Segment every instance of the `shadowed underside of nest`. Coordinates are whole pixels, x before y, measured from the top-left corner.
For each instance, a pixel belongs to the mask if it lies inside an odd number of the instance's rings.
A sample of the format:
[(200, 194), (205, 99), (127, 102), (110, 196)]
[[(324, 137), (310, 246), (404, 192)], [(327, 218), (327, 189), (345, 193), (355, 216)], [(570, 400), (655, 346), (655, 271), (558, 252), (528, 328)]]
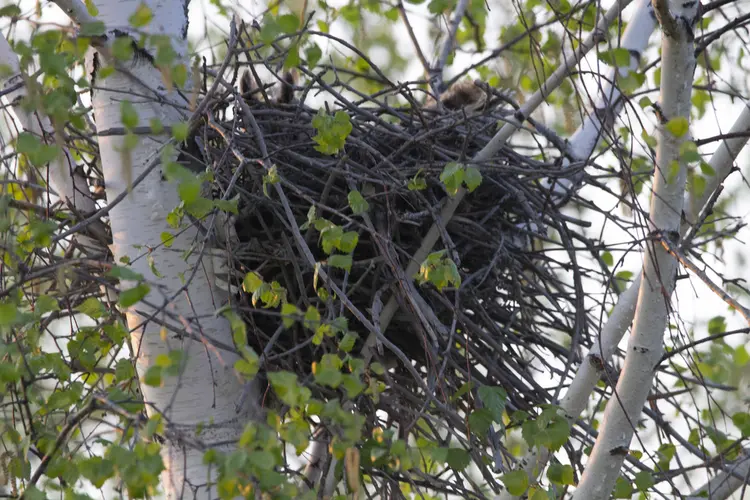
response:
[[(401, 307), (384, 333), (401, 354), (387, 347), (375, 357), (390, 369), (379, 376), (387, 386), (376, 407), (361, 408), (372, 426), (384, 424), (373, 410), (382, 409), (406, 433), (433, 398), (444, 406), (441, 412), (451, 426), (466, 426), (460, 415), (475, 405), (472, 395), (452, 399), (467, 384), (501, 386), (509, 393), (509, 410), (528, 409), (548, 401), (548, 392), (537, 385), (533, 363), (571, 362), (569, 345), (587, 345), (584, 311), (575, 291), (579, 277), (569, 276), (572, 248), (580, 238), (550, 200), (549, 189), (540, 181), (558, 172), (553, 165), (525, 157), (507, 146), (493, 159), (478, 166), (482, 184), (465, 197), (451, 221), (440, 220), (440, 210), (449, 196), (440, 175), (451, 162), (465, 163), (487, 143), (509, 112), (489, 98), (482, 109), (468, 116), (465, 109), (394, 108), (370, 99), (352, 104), (339, 95), (338, 104), (348, 116), (353, 128), (339, 154), (327, 155), (318, 151), (313, 121), (318, 111), (301, 104), (276, 104), (248, 99), (245, 110), (236, 104), (228, 114), (232, 96), (216, 105), (209, 120), (196, 133), (202, 158), (214, 175), (214, 192), (227, 198), (239, 197), (239, 212), (234, 223), (241, 243), (230, 249), (234, 267), (238, 270), (237, 287), (245, 273), (255, 272), (267, 283), (276, 282), (286, 290), (286, 300), (303, 311), (314, 306), (324, 323), (343, 315), (359, 340), (350, 353), (355, 355), (369, 333), (351, 311), (353, 307), (374, 324), (383, 305), (394, 293)], [(264, 371), (288, 370), (297, 373), (302, 381), (311, 381), (311, 364), (326, 353), (340, 353), (341, 334), (319, 339), (299, 322), (285, 329), (278, 309), (253, 306), (250, 295), (242, 291), (232, 299), (248, 324), (248, 342), (264, 358)], [(441, 237), (434, 251), (443, 250), (456, 264), (461, 276), (461, 286), (437, 290), (432, 284), (412, 285), (423, 313), (416, 313), (398, 280), (433, 223), (439, 224)], [(331, 266), (317, 218), (358, 236), (350, 271)], [(353, 213), (350, 192), (357, 190), (367, 202), (366, 214)], [(316, 265), (323, 269), (345, 297), (341, 297), (317, 274)], [(345, 397), (346, 391), (330, 389), (321, 397)], [(313, 80), (300, 95), (306, 95), (323, 83)], [(298, 229), (315, 262), (304, 251), (294, 226)], [(281, 199), (271, 182), (278, 183), (286, 199)]]

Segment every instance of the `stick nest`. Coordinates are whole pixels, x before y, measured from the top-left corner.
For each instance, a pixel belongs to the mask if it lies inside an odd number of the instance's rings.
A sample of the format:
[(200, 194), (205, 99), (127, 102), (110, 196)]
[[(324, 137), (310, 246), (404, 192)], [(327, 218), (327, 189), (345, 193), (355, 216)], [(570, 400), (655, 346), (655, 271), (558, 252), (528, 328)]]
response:
[[(382, 374), (367, 369), (362, 381), (381, 380), (386, 388), (379, 398), (354, 397), (370, 426), (398, 424), (403, 432), (426, 432), (413, 426), (418, 418), (437, 410), (464, 439), (479, 440), (477, 450), (486, 450), (486, 438), (466, 433), (465, 413), (482, 406), (475, 390), (482, 385), (503, 387), (508, 394), (507, 409), (513, 411), (551, 402), (549, 392), (537, 384), (538, 362), (549, 368), (556, 358), (568, 367), (581, 343), (589, 344), (574, 262), (573, 243), (580, 238), (551, 198), (548, 179), (562, 171), (552, 163), (538, 160), (546, 151), (532, 140), (501, 149), (490, 161), (470, 165), (469, 160), (486, 145), (513, 111), (507, 99), (490, 92), (485, 107), (470, 115), (464, 110), (424, 109), (416, 102), (416, 85), (394, 87), (375, 96), (349, 100), (346, 84), (327, 84), (308, 73), (308, 83), (296, 90), (301, 100), (325, 90), (336, 99), (327, 114), (345, 112), (352, 126), (343, 148), (334, 155), (320, 153), (314, 121), (318, 111), (300, 103), (282, 104), (247, 98), (245, 110), (230, 93), (217, 99), (210, 118), (195, 132), (206, 164), (214, 174), (214, 192), (226, 199), (239, 197), (235, 228), (241, 242), (230, 250), (240, 277), (255, 271), (268, 285), (275, 282), (285, 289), (286, 300), (304, 313), (311, 307), (320, 312), (321, 322), (341, 326), (336, 318), (343, 316), (358, 342), (352, 347), (341, 344), (345, 333), (334, 328), (326, 335), (297, 321), (286, 329), (278, 306), (266, 308), (243, 290), (232, 299), (248, 325), (248, 343), (261, 355), (264, 371), (292, 370), (322, 398), (349, 398), (346, 389), (315, 385), (310, 365), (328, 353), (357, 356), (370, 332), (361, 318), (380, 329), (379, 314), (392, 296), (400, 306), (384, 333), (386, 346), (374, 349), (374, 358), (388, 369)], [(438, 289), (433, 284), (404, 279), (404, 271), (434, 224), (440, 235), (432, 252), (441, 251), (456, 264), (461, 284)], [(451, 220), (441, 218), (441, 210), (451, 198), (440, 176), (451, 161), (479, 169), (482, 183), (464, 198)], [(354, 232), (358, 239), (349, 271), (333, 266), (331, 256), (325, 252), (321, 227), (338, 225), (343, 233)], [(359, 191), (369, 207), (364, 213), (354, 213), (351, 192)], [(389, 106), (399, 96), (413, 105)], [(407, 294), (420, 295), (410, 301)]]

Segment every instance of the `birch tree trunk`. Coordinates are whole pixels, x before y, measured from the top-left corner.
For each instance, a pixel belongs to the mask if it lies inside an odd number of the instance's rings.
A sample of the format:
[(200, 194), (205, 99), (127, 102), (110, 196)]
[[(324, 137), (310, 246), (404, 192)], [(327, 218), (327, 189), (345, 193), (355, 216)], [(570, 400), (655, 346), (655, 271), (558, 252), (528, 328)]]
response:
[(676, 4), (671, 12), (665, 0), (654, 0), (654, 8), (662, 29), (662, 64), (660, 105), (661, 111), (657, 152), (649, 221), (649, 233), (644, 254), (643, 272), (633, 327), (624, 365), (613, 396), (606, 407), (599, 435), (588, 461), (584, 474), (574, 494), (574, 500), (593, 500), (609, 498), (629, 449), (635, 426), (652, 385), (654, 371), (663, 353), (662, 341), (670, 310), (670, 298), (675, 285), (677, 262), (660, 243), (663, 238), (673, 244), (680, 238), (680, 225), (687, 169), (680, 157), (680, 146), (687, 139), (691, 102), (692, 82), (695, 65), (693, 34), (691, 28), (697, 18), (696, 5), (686, 10)]
[[(232, 346), (232, 333), (227, 319), (213, 315), (220, 304), (219, 291), (211, 286), (203, 269), (199, 258), (201, 239), (195, 226), (176, 232), (166, 222), (169, 211), (181, 203), (175, 185), (164, 180), (160, 166), (147, 171), (158, 159), (167, 141), (166, 136), (141, 135), (135, 147), (128, 149), (121, 109), (123, 100), (132, 102), (142, 128), (157, 119), (167, 128), (186, 118), (188, 102), (184, 101), (182, 118), (176, 108), (156, 102), (155, 95), (176, 102), (177, 94), (166, 87), (158, 70), (148, 60), (127, 66), (130, 74), (120, 71), (97, 81), (92, 99), (108, 199), (113, 200), (141, 176), (146, 176), (110, 213), (113, 242), (112, 249), (116, 260), (127, 259), (132, 269), (145, 277), (152, 285), (147, 297), (126, 312), (137, 357), (137, 368), (141, 379), (158, 358), (181, 350), (178, 376), (163, 376), (159, 387), (141, 383), (149, 415), (162, 414), (179, 436), (165, 442), (162, 453), (166, 468), (162, 480), (167, 498), (212, 498), (216, 476), (203, 462), (203, 452), (209, 448), (225, 450), (232, 446), (251, 417), (255, 399), (251, 397), (242, 409), (235, 408), (244, 385), (232, 369), (239, 355), (220, 346)], [(187, 10), (184, 1), (109, 0), (98, 3), (99, 19), (110, 29), (125, 30), (130, 16), (144, 5), (151, 9), (153, 19), (141, 32), (169, 37), (172, 48), (184, 63), (186, 56)], [(161, 235), (165, 232), (175, 234), (170, 248), (162, 244)], [(159, 276), (150, 270), (150, 257)], [(196, 428), (200, 423), (203, 428), (198, 436)]]

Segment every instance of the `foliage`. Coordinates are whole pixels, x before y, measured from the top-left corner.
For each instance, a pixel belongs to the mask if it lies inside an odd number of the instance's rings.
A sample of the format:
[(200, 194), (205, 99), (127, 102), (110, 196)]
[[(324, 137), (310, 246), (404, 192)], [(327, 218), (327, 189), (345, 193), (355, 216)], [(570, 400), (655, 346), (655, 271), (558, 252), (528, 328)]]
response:
[[(564, 171), (557, 133), (569, 135), (578, 125), (577, 78), (568, 78), (548, 99), (554, 124), (543, 140), (526, 131), (481, 166), (470, 162), (518, 106), (506, 92), (490, 92), (482, 112), (420, 109), (415, 97), (429, 88), (422, 82), (392, 83), (408, 65), (392, 28), (420, 7), (435, 18), (454, 12), (457, 1), (408, 1), (405, 5), (356, 0), (338, 9), (324, 3), (310, 20), (276, 6), (263, 17), (258, 34), (244, 26), (229, 52), (251, 54), (258, 66), (297, 68), (304, 74), (303, 96), (325, 91), (336, 99), (334, 109), (304, 103), (278, 104), (247, 100), (252, 117), (220, 95), (200, 95), (209, 105), (201, 121), (175, 125), (168, 132), (184, 150), (202, 137), (206, 171), (198, 174), (174, 161), (175, 148), (163, 151), (163, 173), (182, 200), (167, 219), (174, 232), (160, 235), (166, 248), (179, 231), (220, 211), (231, 215), (242, 242), (232, 251), (237, 307), (216, 310), (228, 318), (239, 359), (233, 369), (245, 380), (262, 380), (267, 391), (265, 420), (247, 423), (234, 450), (205, 449), (204, 461), (214, 467), (219, 497), (316, 498), (320, 484), (309, 490), (291, 465), (288, 453), (304, 454), (316, 428), (324, 429), (339, 494), (398, 489), (405, 495), (487, 497), (501, 489), (530, 498), (564, 498), (584, 469), (583, 453), (600, 422), (602, 406), (592, 401), (580, 422), (552, 403), (570, 383), (583, 348), (595, 347), (601, 320), (634, 272), (625, 268), (622, 245), (588, 229), (596, 215), (636, 239), (643, 237), (641, 222), (590, 202), (590, 196), (574, 190), (562, 202), (542, 180), (579, 175), (578, 182), (632, 210), (649, 195), (653, 137), (633, 125), (616, 130), (610, 143), (617, 165), (591, 164)], [(50, 117), (57, 136), (48, 141), (25, 131), (16, 136), (0, 198), (3, 263), (0, 291), (0, 394), (5, 404), (0, 462), (11, 496), (88, 498), (93, 488), (143, 499), (157, 494), (165, 464), (160, 454), (166, 440), (179, 439), (179, 425), (158, 414), (147, 418), (138, 385), (159, 386), (180, 376), (188, 354), (177, 348), (158, 358), (139, 376), (123, 309), (139, 304), (155, 286), (153, 279), (133, 272), (126, 262), (112, 263), (103, 240), (93, 254), (82, 247), (97, 235), (76, 225), (86, 217), (60, 202), (46, 204), (44, 168), (66, 151), (93, 186), (104, 181), (88, 110), (78, 97), (92, 85), (79, 75), (85, 53), (106, 27), (88, 23), (73, 37), (64, 29), (35, 29), (29, 39), (14, 41), (28, 94), (21, 106)], [(750, 413), (730, 399), (696, 407), (691, 398), (708, 387), (731, 388), (747, 382), (747, 348), (729, 343), (728, 315), (715, 315), (687, 333), (681, 319), (658, 371), (653, 407), (663, 395), (693, 427), (688, 437), (651, 450), (621, 449), (632, 460), (615, 487), (615, 499), (667, 491), (678, 453), (736, 459), (750, 434)], [(538, 90), (548, 74), (563, 63), (564, 30), (577, 43), (597, 22), (597, 3), (525, 1), (491, 38), (495, 16), (484, 1), (471, 0), (454, 36), (459, 48), (446, 63), (458, 71), (455, 81), (469, 73), (523, 97)], [(718, 203), (688, 241), (690, 251), (721, 250), (741, 228)], [(145, 35), (137, 42), (151, 51), (166, 88), (187, 86), (189, 71), (167, 38)], [(688, 193), (701, 195), (715, 172), (694, 143), (680, 151), (680, 160), (691, 164)], [(539, 480), (509, 466), (527, 449), (550, 449), (556, 456)], [(655, 57), (621, 82), (621, 90), (644, 99), (659, 70)], [(129, 147), (143, 124), (134, 105), (125, 99), (119, 108)], [(631, 62), (628, 50), (614, 47), (596, 54), (600, 63), (623, 68)], [(439, 232), (440, 249), (427, 249), (411, 276), (404, 272), (431, 230)], [(705, 76), (729, 59), (728, 49), (707, 46), (704, 53)], [(442, 220), (440, 210), (464, 187), (469, 193), (455, 216)], [(153, 12), (144, 3), (129, 18), (133, 29), (150, 24)], [(647, 413), (649, 430), (675, 431), (659, 410)], [(129, 61), (134, 47), (117, 38), (111, 48), (116, 60)], [(689, 122), (674, 118), (663, 125), (676, 138), (690, 133)], [(704, 90), (693, 93), (696, 117), (708, 112), (710, 99)], [(616, 372), (602, 371), (601, 394), (611, 398)], [(352, 28), (355, 44), (331, 36), (333, 26)], [(459, 66), (456, 55), (470, 52), (481, 62), (470, 68)], [(13, 23), (22, 22), (22, 12), (11, 5), (0, 10)], [(372, 57), (384, 47), (389, 61), (381, 68)], [(402, 313), (383, 321), (390, 299)], [(206, 196), (204, 183), (213, 185), (223, 198)], [(167, 133), (158, 122), (148, 124), (153, 134)], [(105, 79), (115, 68), (103, 66), (96, 77)], [(117, 289), (117, 301), (109, 300), (105, 288)], [(75, 225), (77, 239), (60, 236)], [(159, 262), (149, 261), (154, 277), (159, 277)], [(696, 330), (713, 340), (700, 343)]]

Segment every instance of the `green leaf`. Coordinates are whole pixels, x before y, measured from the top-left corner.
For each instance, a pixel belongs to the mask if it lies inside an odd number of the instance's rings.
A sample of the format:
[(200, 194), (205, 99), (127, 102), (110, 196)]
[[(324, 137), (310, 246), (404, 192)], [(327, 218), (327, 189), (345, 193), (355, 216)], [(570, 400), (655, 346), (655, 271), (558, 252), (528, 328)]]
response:
[(319, 312), (314, 306), (310, 305), (306, 311), (304, 317), (304, 326), (312, 330), (317, 329), (320, 324), (321, 317)]
[[(196, 218), (201, 219), (205, 217), (213, 210), (214, 204), (211, 200), (200, 196), (189, 202), (185, 202), (185, 208), (187, 212), (191, 215)], [(190, 196), (191, 191), (188, 191), (188, 196)]]
[(247, 326), (244, 320), (234, 311), (230, 309), (224, 313), (224, 317), (228, 320), (232, 334), (232, 339), (234, 344), (238, 349), (242, 349), (243, 347), (247, 347)]
[(368, 387), (358, 378), (360, 377), (350, 374), (346, 374), (342, 376), (341, 387), (343, 387), (346, 392), (346, 396), (350, 399), (352, 399), (356, 397), (364, 391)]
[(702, 158), (699, 152), (696, 144), (692, 141), (684, 141), (680, 146), (679, 156), (683, 162), (691, 163), (700, 162)]
[(18, 310), (18, 306), (9, 302), (5, 302), (0, 304), (0, 326), (12, 326), (16, 324), (20, 319), (20, 315)]
[(472, 432), (485, 436), (491, 426), (493, 421), (493, 414), (488, 408), (484, 408), (473, 410), (469, 416), (469, 423)]
[(465, 169), (462, 164), (455, 162), (449, 162), (444, 168), (440, 176), (440, 181), (443, 182), (447, 192), (452, 196), (456, 194), (460, 188), (463, 182), (465, 173)]
[(608, 267), (612, 267), (614, 264), (614, 260), (612, 255), (608, 250), (601, 255), (602, 260)]
[(355, 26), (359, 24), (361, 16), (360, 11), (358, 7), (350, 4), (342, 7), (339, 12), (340, 12), (341, 17), (351, 24)]
[(199, 199), (201, 190), (201, 185), (197, 178), (195, 178), (188, 182), (181, 182), (178, 186), (178, 194), (181, 200), (187, 205), (194, 203)]
[(145, 3), (139, 4), (134, 13), (130, 16), (129, 21), (130, 25), (136, 28), (141, 28), (147, 26), (151, 22), (153, 18), (153, 14), (151, 10)]
[[(666, 443), (661, 445), (657, 451), (659, 458), (656, 470), (665, 470), (669, 469), (669, 465), (674, 456), (676, 452), (676, 447), (672, 444)], [(713, 437), (709, 433), (709, 437), (713, 439)]]
[(30, 162), (37, 167), (41, 167), (53, 160), (59, 155), (60, 151), (56, 145), (50, 145), (42, 143), (37, 137), (27, 132), (21, 132), (16, 140), (16, 146), (17, 152), (26, 155)]
[(149, 285), (142, 283), (134, 287), (123, 291), (120, 293), (118, 302), (121, 307), (126, 308), (132, 306), (140, 301), (149, 293), (150, 289)]
[(502, 418), (507, 400), (508, 396), (506, 391), (502, 387), (496, 386), (480, 386), (478, 390), (478, 395), (484, 405), (491, 413), (493, 421), (501, 424), (503, 420)]
[(525, 471), (521, 470), (517, 470), (502, 475), (500, 479), (503, 483), (510, 494), (514, 496), (520, 496), (525, 493), (529, 485), (529, 479)]
[(555, 497), (546, 491), (542, 489), (535, 488), (531, 488), (529, 491), (528, 500), (549, 500)]
[(690, 180), (689, 185), (690, 193), (696, 196), (701, 196), (705, 191), (707, 185), (707, 181), (705, 177), (698, 175), (692, 175), (689, 180)]
[(624, 271), (626, 270), (616, 273), (615, 277), (616, 279), (627, 283), (628, 282), (633, 279), (633, 273), (630, 271)]
[(353, 349), (358, 338), (357, 334), (353, 332), (347, 332), (339, 343), (338, 347), (342, 352), (349, 353)]
[(630, 53), (626, 48), (617, 48), (606, 51), (598, 52), (598, 58), (605, 63), (612, 66), (621, 67), (629, 67), (631, 58)]
[(163, 245), (167, 248), (171, 248), (172, 244), (174, 243), (175, 237), (171, 233), (167, 232), (162, 232), (160, 235), (160, 240)]
[(21, 15), (21, 11), (19, 7), (14, 4), (9, 4), (11, 5), (6, 5), (0, 8), (0, 17), (16, 17)]
[(352, 210), (354, 214), (358, 215), (364, 213), (366, 213), (369, 209), (369, 204), (364, 198), (359, 191), (355, 190), (348, 193), (348, 199), (349, 205)]
[(427, 188), (427, 184), (425, 179), (421, 175), (421, 169), (408, 183), (407, 187), (411, 191), (418, 191), (423, 190)]
[(560, 485), (574, 485), (574, 470), (570, 465), (557, 463), (552, 463), (547, 470), (547, 477), (552, 483)]
[(259, 369), (259, 363), (255, 362), (245, 359), (240, 359), (235, 362), (234, 369), (239, 373), (243, 375), (249, 379), (253, 378), (258, 373)]
[(689, 123), (686, 117), (677, 117), (668, 121), (665, 127), (672, 135), (679, 138), (684, 136), (688, 132), (689, 128)]
[(449, 448), (447, 454), (446, 459), (446, 463), (451, 467), (457, 470), (461, 470), (465, 469), (469, 465), (471, 461), (469, 453), (466, 450), (458, 448)]
[(281, 16), (277, 18), (278, 25), (283, 32), (287, 34), (291, 34), (297, 32), (300, 26), (300, 20), (298, 16), (293, 14), (287, 14)]
[(147, 370), (144, 376), (144, 380), (143, 380), (145, 384), (153, 387), (157, 387), (161, 386), (162, 382), (162, 368), (157, 366), (150, 366)]
[(299, 46), (295, 42), (288, 50), (283, 66), (286, 69), (298, 67), (301, 63), (301, 59), (299, 53)]
[(35, 312), (39, 315), (43, 315), (49, 312), (56, 311), (60, 310), (57, 300), (52, 297), (48, 295), (40, 295), (37, 300), (35, 306)]
[(48, 500), (47, 495), (41, 491), (34, 485), (30, 485), (23, 490), (23, 496), (24, 500)]
[(633, 488), (629, 481), (622, 477), (618, 477), (613, 493), (613, 497), (616, 498), (630, 499), (633, 494)]
[(701, 162), (700, 165), (701, 173), (706, 176), (709, 177), (715, 176), (716, 174), (715, 170), (709, 164), (705, 162)]
[(86, 37), (96, 37), (104, 35), (106, 32), (106, 26), (103, 22), (99, 21), (95, 21), (88, 23), (82, 23), (80, 27), (79, 36)]
[(739, 412), (732, 415), (732, 421), (738, 428), (741, 432), (743, 438), (750, 436), (750, 414), (743, 412)]
[(468, 167), (465, 172), (464, 181), (468, 191), (471, 193), (481, 184), (482, 180), (482, 176), (480, 171), (475, 167)]
[(309, 390), (300, 386), (297, 379), (297, 375), (293, 373), (284, 371), (268, 373), (268, 379), (272, 387), (281, 400), (286, 404), (293, 407), (298, 404), (303, 404), (307, 402), (311, 395)]
[(128, 359), (121, 359), (116, 362), (115, 368), (115, 374), (116, 380), (121, 381), (125, 381), (129, 380), (135, 376), (135, 370), (132, 362)]
[(315, 43), (314, 43), (305, 50), (305, 55), (307, 62), (307, 67), (312, 68), (318, 63), (322, 56), (322, 51), (319, 46)]
[(172, 125), (172, 136), (177, 142), (182, 142), (186, 140), (189, 132), (189, 124), (186, 122), (179, 122)]
[(83, 387), (81, 383), (73, 383), (69, 389), (56, 391), (51, 394), (47, 400), (46, 410), (49, 412), (60, 409), (66, 409), (77, 403), (80, 399)]
[(312, 139), (317, 143), (316, 150), (324, 154), (333, 155), (339, 152), (344, 147), (346, 139), (349, 135), (353, 127), (350, 121), (349, 115), (343, 111), (337, 111), (334, 116), (329, 115), (321, 108), (313, 119), (312, 124), (317, 133)]
[(645, 493), (649, 489), (653, 486), (656, 482), (652, 473), (648, 471), (641, 471), (636, 473), (634, 477), (634, 483), (638, 490)]
[(20, 379), (20, 374), (18, 370), (14, 364), (8, 362), (0, 363), (0, 382), (5, 384), (18, 382)]
[(716, 335), (721, 334), (726, 332), (727, 325), (726, 320), (724, 316), (715, 316), (709, 320), (708, 325), (708, 331), (709, 335)]
[(328, 264), (332, 267), (343, 269), (350, 272), (353, 261), (352, 255), (350, 254), (345, 255), (339, 254), (335, 254), (330, 256), (327, 260)]
[(123, 100), (120, 104), (121, 119), (124, 127), (128, 129), (133, 129), (137, 127), (139, 123), (139, 117), (135, 107), (133, 105), (129, 100)]
[(260, 289), (264, 282), (261, 276), (255, 272), (248, 272), (245, 276), (243, 280), (243, 290), (247, 293), (253, 294)]
[(455, 402), (473, 388), (474, 384), (470, 382), (466, 382), (451, 396), (450, 401)]
[(215, 207), (221, 211), (237, 215), (239, 212), (238, 208), (239, 198), (239, 194), (233, 198), (229, 200), (223, 200), (219, 199), (213, 201)]
[(740, 345), (733, 351), (733, 359), (735, 364), (739, 367), (743, 367), (750, 362), (750, 355), (744, 345)]
[(297, 316), (301, 315), (301, 311), (293, 304), (289, 303), (283, 303), (281, 309), (282, 321), (285, 328), (289, 328), (294, 325), (297, 319)]
[(266, 16), (261, 24), (262, 28), (260, 34), (261, 40), (267, 44), (271, 44), (278, 36), (281, 32), (281, 29), (275, 17), (271, 16)]
[(648, 134), (644, 129), (641, 134), (641, 136), (645, 143), (651, 148), (656, 148), (657, 144), (656, 138)]
[(680, 171), (680, 163), (676, 160), (672, 160), (670, 163), (668, 172), (667, 177), (667, 183), (671, 183), (675, 182)]
[(120, 280), (141, 281), (145, 278), (142, 275), (134, 271), (129, 267), (115, 265), (107, 272), (107, 276)]
[(342, 383), (341, 360), (336, 354), (324, 354), (319, 363), (313, 363), (313, 372), (316, 381), (320, 384), (334, 388), (338, 387)]
[(428, 5), (428, 9), (431, 14), (440, 14), (448, 10), (452, 9), (455, 4), (455, 0), (431, 0)]
[(97, 319), (101, 317), (105, 314), (106, 310), (105, 306), (97, 299), (92, 297), (88, 297), (82, 304), (75, 308), (75, 310), (84, 314), (94, 319)]
[(94, 456), (78, 462), (78, 469), (82, 476), (88, 480), (97, 488), (101, 488), (108, 479), (114, 477), (115, 473), (114, 463), (110, 460), (100, 457)]
[(117, 37), (112, 41), (111, 48), (114, 58), (121, 62), (129, 61), (133, 57), (134, 51), (132, 40), (128, 37)]

